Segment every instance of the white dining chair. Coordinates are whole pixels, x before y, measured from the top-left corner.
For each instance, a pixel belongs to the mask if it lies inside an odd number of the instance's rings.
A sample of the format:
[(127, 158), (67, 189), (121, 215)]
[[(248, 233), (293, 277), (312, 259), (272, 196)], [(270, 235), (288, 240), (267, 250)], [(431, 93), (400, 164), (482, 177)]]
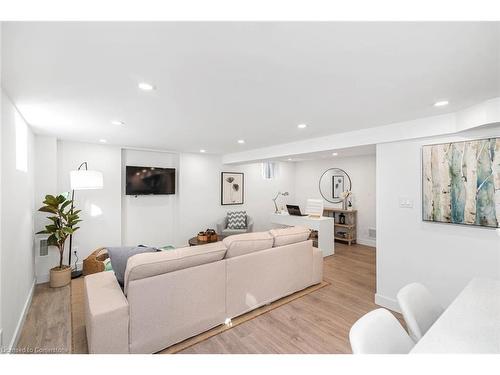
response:
[(415, 344), (395, 317), (386, 309), (381, 308), (372, 311), (366, 314), (362, 317), (351, 327), (349, 335), (350, 342), (353, 354), (408, 354)]
[(425, 286), (419, 283), (411, 283), (402, 288), (397, 295), (397, 299), (411, 338), (417, 343), (421, 338), (444, 311), (443, 309)]

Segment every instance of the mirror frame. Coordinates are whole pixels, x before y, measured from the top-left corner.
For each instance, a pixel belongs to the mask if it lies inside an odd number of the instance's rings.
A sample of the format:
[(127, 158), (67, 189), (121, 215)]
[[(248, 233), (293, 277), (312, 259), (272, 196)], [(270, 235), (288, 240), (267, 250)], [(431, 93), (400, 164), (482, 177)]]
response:
[(331, 170), (337, 170), (342, 172), (347, 176), (349, 183), (349, 189), (347, 190), (352, 190), (352, 182), (350, 177), (348, 173), (344, 170), (340, 168), (336, 168), (334, 167), (328, 169), (324, 171), (319, 180), (318, 184), (318, 188), (321, 195), (327, 202), (337, 204), (337, 203), (341, 203), (345, 200), (340, 198), (339, 198), (335, 200), (331, 200), (325, 197), (321, 189), (321, 181), (327, 172)]

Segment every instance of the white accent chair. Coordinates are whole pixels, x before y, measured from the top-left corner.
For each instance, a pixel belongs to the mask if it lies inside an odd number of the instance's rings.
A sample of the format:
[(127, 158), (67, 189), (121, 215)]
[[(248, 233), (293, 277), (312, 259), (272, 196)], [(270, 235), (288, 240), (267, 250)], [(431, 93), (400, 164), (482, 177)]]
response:
[(307, 203), (305, 213), (310, 216), (317, 217), (321, 217), (323, 214), (324, 207), (324, 203), (322, 199), (307, 199)]
[(226, 237), (231, 235), (247, 233), (252, 232), (254, 223), (252, 218), (251, 217), (247, 215), (246, 219), (247, 221), (247, 227), (243, 229), (231, 229), (227, 228), (227, 216), (222, 219), (216, 224), (217, 228), (217, 233), (223, 237), (225, 238)]
[(425, 286), (418, 283), (411, 283), (402, 288), (397, 295), (397, 299), (399, 304), (411, 338), (413, 339), (416, 344), (421, 338), (440, 316), (444, 310)]
[(366, 314), (357, 321), (351, 328), (349, 335), (350, 342), (353, 354), (408, 354), (415, 344), (395, 317), (386, 309), (381, 308), (372, 311)]

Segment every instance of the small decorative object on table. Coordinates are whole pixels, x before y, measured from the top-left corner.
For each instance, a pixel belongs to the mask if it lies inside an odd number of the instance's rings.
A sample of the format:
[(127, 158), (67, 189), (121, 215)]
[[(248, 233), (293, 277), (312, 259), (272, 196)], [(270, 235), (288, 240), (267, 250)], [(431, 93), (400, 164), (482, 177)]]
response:
[(344, 224), (346, 223), (345, 220), (345, 215), (342, 213), (340, 213), (339, 216), (339, 222), (340, 224)]
[(348, 202), (352, 205), (350, 202), (350, 198), (349, 198), (352, 194), (352, 192), (350, 190), (346, 190), (341, 193), (341, 197), (343, 202), (343, 209), (346, 210), (348, 209)]
[(218, 239), (218, 237), (215, 230), (213, 229), (208, 229), (205, 231), (200, 231), (197, 236), (198, 243), (199, 242), (205, 242), (209, 243), (212, 242), (216, 242)]

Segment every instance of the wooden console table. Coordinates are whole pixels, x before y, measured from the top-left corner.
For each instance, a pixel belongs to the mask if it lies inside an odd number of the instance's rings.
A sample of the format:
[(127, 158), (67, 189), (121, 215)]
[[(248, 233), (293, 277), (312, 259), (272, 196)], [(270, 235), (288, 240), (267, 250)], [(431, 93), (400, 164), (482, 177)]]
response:
[[(338, 208), (324, 208), (323, 215), (329, 217), (333, 217), (335, 221), (334, 228), (334, 239), (340, 241), (347, 242), (349, 246), (353, 243), (356, 243), (357, 237), (357, 210), (346, 210)], [(339, 220), (340, 213), (345, 216), (345, 224), (341, 224)]]

